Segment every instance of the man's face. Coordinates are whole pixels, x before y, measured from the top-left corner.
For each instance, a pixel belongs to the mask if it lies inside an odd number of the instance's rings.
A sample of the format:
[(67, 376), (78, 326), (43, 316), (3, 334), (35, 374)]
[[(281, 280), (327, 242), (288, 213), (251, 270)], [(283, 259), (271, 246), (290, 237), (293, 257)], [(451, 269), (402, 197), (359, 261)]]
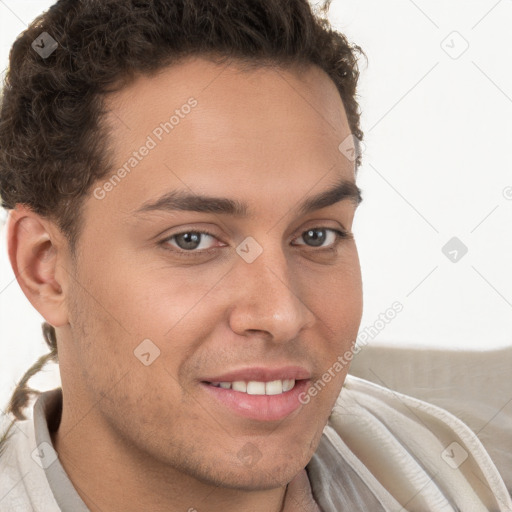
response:
[[(357, 335), (362, 311), (361, 275), (356, 246), (352, 238), (337, 238), (336, 231), (351, 231), (356, 204), (349, 198), (305, 213), (299, 209), (304, 201), (336, 186), (342, 179), (354, 184), (354, 164), (337, 149), (350, 132), (340, 97), (330, 78), (315, 66), (300, 74), (276, 68), (242, 72), (232, 64), (225, 68), (197, 58), (167, 69), (152, 78), (141, 78), (108, 100), (116, 170), (131, 162), (107, 185), (111, 175), (96, 184), (85, 204), (85, 226), (78, 245), (79, 260), (72, 277), (59, 270), (67, 282), (69, 325), (57, 331), (64, 340), (59, 347), (65, 403), (77, 424), (87, 414), (87, 423), (101, 438), (115, 438), (118, 445), (161, 468), (172, 467), (202, 481), (233, 488), (263, 489), (285, 484), (311, 459), (349, 368), (332, 372), (336, 359), (350, 349)], [(166, 209), (136, 211), (172, 191), (227, 199), (248, 205), (246, 215)], [(301, 367), (294, 389), (280, 394), (278, 382), (268, 387), (275, 395), (259, 396), (207, 384), (218, 377), (226, 381), (280, 381), (276, 374), (258, 372), (266, 369), (286, 373), (288, 367)], [(298, 398), (299, 391), (305, 391), (331, 368), (332, 376), (305, 405)], [(262, 384), (250, 384), (251, 392), (262, 393)], [(225, 375), (240, 370), (241, 375)]]

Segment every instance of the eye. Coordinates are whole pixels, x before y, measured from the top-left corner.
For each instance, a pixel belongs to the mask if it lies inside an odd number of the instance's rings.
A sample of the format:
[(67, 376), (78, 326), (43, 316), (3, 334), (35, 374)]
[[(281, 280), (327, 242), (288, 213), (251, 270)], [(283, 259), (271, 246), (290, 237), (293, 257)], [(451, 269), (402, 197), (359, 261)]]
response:
[(175, 234), (163, 240), (162, 243), (164, 246), (174, 240), (179, 252), (186, 253), (196, 252), (195, 253), (207, 252), (208, 248), (204, 246), (203, 241), (217, 238), (212, 234), (205, 231), (187, 231)]
[[(204, 231), (194, 231), (190, 230), (171, 235), (160, 242), (165, 249), (176, 253), (180, 256), (194, 256), (215, 251), (215, 246), (208, 247), (208, 242), (218, 238), (210, 232)], [(349, 239), (353, 237), (347, 231), (324, 227), (316, 227), (304, 231), (300, 237), (294, 239), (294, 241), (302, 239), (306, 242), (295, 245), (307, 245), (312, 248), (331, 249), (335, 248), (342, 239)], [(331, 243), (325, 243), (326, 241)]]
[[(306, 244), (297, 244), (300, 245), (309, 245), (310, 247), (315, 247), (328, 248), (334, 247), (343, 239), (351, 238), (351, 235), (347, 231), (324, 227), (317, 227), (306, 230), (300, 237), (294, 240), (302, 239), (306, 241)], [(326, 240), (332, 242), (325, 245), (323, 245)], [(329, 234), (330, 232), (330, 236), (326, 236)]]

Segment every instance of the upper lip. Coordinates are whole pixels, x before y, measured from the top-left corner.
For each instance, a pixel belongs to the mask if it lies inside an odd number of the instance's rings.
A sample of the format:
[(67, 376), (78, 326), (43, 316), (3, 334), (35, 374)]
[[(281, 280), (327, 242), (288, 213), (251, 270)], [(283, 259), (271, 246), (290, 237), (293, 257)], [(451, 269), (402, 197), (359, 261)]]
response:
[(261, 366), (256, 367), (247, 367), (231, 371), (226, 373), (205, 378), (201, 380), (208, 382), (223, 382), (246, 381), (256, 381), (265, 382), (277, 380), (291, 379), (298, 380), (311, 378), (311, 373), (303, 367), (299, 366), (266, 367)]

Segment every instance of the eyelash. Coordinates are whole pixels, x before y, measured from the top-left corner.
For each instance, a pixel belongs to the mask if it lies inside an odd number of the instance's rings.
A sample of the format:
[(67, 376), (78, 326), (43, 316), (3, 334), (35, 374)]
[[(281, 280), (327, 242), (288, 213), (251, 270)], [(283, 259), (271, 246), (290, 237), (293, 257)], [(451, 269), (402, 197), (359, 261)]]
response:
[[(212, 253), (214, 251), (219, 247), (215, 247), (210, 249), (199, 250), (192, 250), (188, 251), (177, 248), (170, 248), (167, 242), (182, 234), (191, 233), (210, 236), (214, 238), (218, 238), (212, 233), (205, 230), (186, 230), (175, 234), (174, 234), (164, 239), (160, 243), (164, 249), (175, 253), (179, 256), (184, 256), (186, 257)], [(335, 251), (339, 244), (343, 240), (352, 239), (353, 235), (347, 231), (328, 227), (323, 227), (319, 226), (306, 229), (298, 238), (299, 238), (308, 231), (321, 230), (331, 231), (335, 233), (336, 239), (334, 243), (330, 246), (317, 248), (320, 251)], [(314, 247), (308, 246), (312, 249), (316, 249)]]

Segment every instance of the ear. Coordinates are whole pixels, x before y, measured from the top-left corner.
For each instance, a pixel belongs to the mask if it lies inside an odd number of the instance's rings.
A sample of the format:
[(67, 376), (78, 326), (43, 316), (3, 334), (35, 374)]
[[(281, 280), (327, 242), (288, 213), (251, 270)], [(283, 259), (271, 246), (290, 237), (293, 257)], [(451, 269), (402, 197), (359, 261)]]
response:
[(68, 323), (64, 291), (67, 287), (60, 276), (65, 276), (68, 272), (62, 272), (58, 267), (64, 263), (64, 238), (52, 222), (35, 213), (25, 205), (19, 204), (10, 213), (7, 224), (7, 242), (9, 259), (19, 285), (30, 302), (39, 313), (53, 326), (58, 327)]

